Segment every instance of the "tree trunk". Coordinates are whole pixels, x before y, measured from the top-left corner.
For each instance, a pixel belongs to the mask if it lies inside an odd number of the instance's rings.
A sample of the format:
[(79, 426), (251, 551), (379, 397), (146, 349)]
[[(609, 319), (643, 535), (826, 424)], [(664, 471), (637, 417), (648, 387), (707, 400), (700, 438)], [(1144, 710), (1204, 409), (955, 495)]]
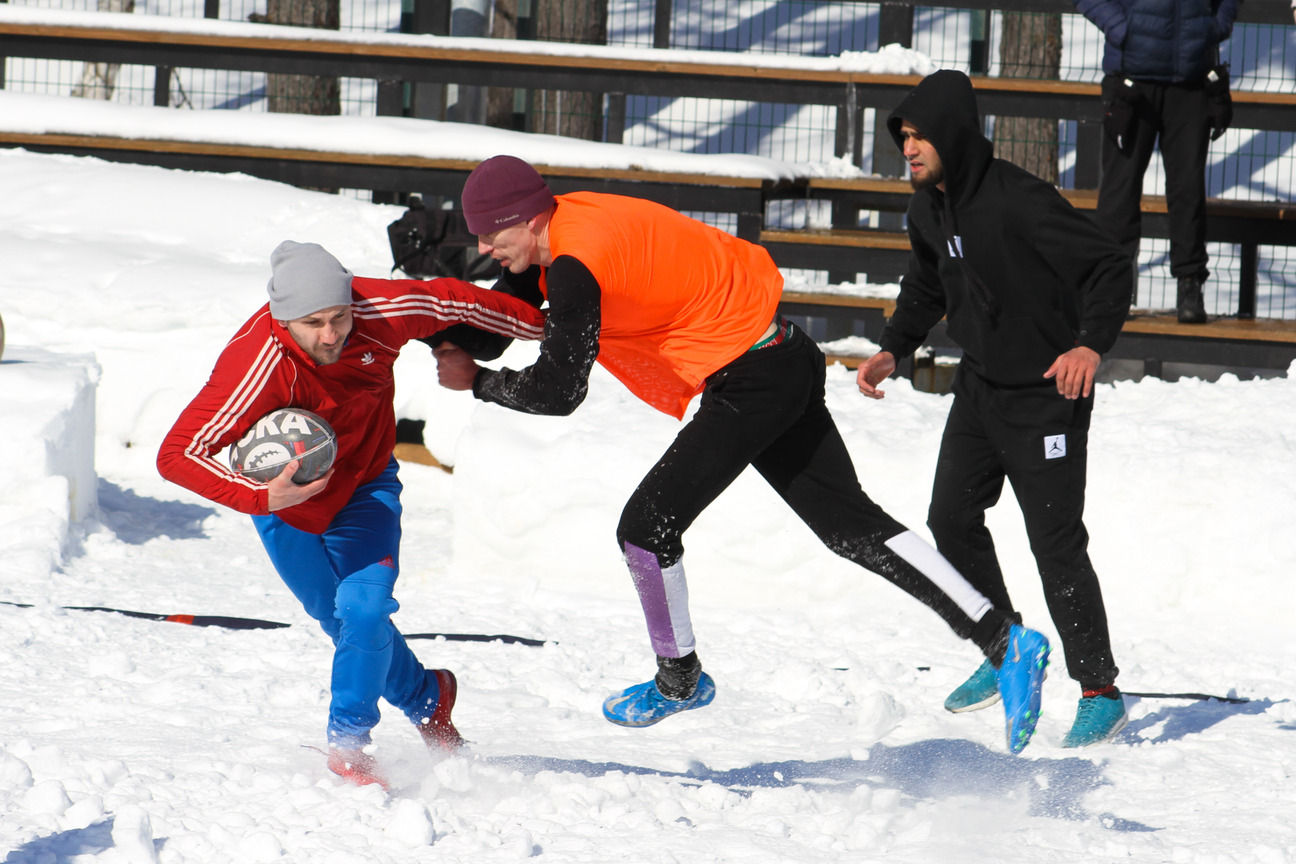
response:
[[(111, 100), (120, 64), (112, 63), (84, 63), (81, 81), (71, 91), (72, 97), (106, 100)], [(134, 0), (97, 0), (97, 11), (104, 12), (132, 13), (134, 8)]]
[[(323, 115), (337, 115), (341, 113), (339, 83), (337, 78), (316, 76), (283, 74), (268, 74), (267, 79), (268, 108), (272, 112)], [(267, 0), (266, 22), (273, 24), (301, 26), (337, 30), (340, 25), (340, 0)]]
[[(603, 125), (603, 94), (579, 91), (555, 91), (537, 90), (532, 95), (532, 131), (590, 140), (601, 140)], [(607, 44), (607, 0), (550, 0), (534, 4), (536, 36), (538, 40), (586, 44)]]
[[(1049, 13), (1023, 13), (1003, 12), (1003, 37), (1000, 44), (1001, 77), (1048, 79), (1056, 80), (1059, 74), (1062, 44), (1060, 15)], [(1054, 184), (1058, 183), (1058, 145), (1057, 120), (1048, 118), (997, 117), (995, 124), (995, 145), (997, 155)]]

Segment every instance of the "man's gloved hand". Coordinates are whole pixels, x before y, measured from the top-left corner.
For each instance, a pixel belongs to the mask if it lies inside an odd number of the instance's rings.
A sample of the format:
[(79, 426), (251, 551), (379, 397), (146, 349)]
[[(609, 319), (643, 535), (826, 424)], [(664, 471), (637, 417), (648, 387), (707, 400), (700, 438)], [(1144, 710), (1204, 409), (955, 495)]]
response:
[(1210, 140), (1214, 141), (1221, 137), (1231, 124), (1233, 112), (1229, 83), (1229, 69), (1227, 64), (1221, 64), (1211, 68), (1207, 73), (1205, 87), (1207, 98), (1207, 113), (1211, 129)]
[(1139, 97), (1133, 86), (1132, 81), (1120, 75), (1106, 75), (1102, 81), (1101, 88), (1104, 107), (1103, 123), (1105, 132), (1114, 145), (1123, 153), (1130, 153), (1133, 143), (1130, 133), (1133, 125), (1135, 104)]

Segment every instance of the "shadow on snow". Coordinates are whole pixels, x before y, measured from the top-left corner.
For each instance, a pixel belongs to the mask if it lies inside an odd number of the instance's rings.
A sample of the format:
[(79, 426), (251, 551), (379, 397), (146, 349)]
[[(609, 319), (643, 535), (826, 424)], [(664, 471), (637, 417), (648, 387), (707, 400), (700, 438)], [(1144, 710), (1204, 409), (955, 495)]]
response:
[[(1206, 698), (1186, 705), (1169, 705), (1163, 706), (1130, 723), (1117, 739), (1117, 743), (1133, 743), (1144, 742), (1159, 744), (1181, 740), (1191, 735), (1200, 733), (1231, 717), (1249, 715), (1262, 715), (1277, 702), (1270, 699), (1256, 699), (1239, 704), (1232, 704)], [(1126, 696), (1127, 705), (1147, 700), (1136, 697)]]
[[(525, 755), (482, 758), (484, 762), (534, 775), (544, 772), (566, 773), (593, 778), (615, 773), (675, 779), (686, 785), (718, 784), (744, 796), (756, 790), (803, 786), (848, 792), (858, 788), (894, 789), (916, 801), (968, 797), (1009, 799), (1028, 795), (1030, 816), (1081, 822), (1096, 819), (1107, 830), (1126, 832), (1152, 832), (1160, 829), (1109, 813), (1091, 814), (1082, 805), (1086, 794), (1108, 783), (1101, 764), (1079, 756), (1050, 759), (1024, 759), (995, 751), (963, 739), (934, 739), (900, 746), (873, 744), (866, 759), (840, 758), (815, 761), (793, 760), (759, 763), (735, 769), (717, 770), (695, 761), (687, 771), (668, 771), (613, 762), (599, 762)], [(1262, 715), (1276, 702), (1266, 698), (1239, 704), (1205, 701), (1163, 707), (1131, 722), (1111, 746), (1167, 743), (1200, 733), (1230, 717)], [(112, 847), (112, 817), (85, 828), (68, 830), (33, 840), (11, 851), (0, 864), (41, 861), (57, 864)], [(1144, 734), (1161, 724), (1165, 724), (1152, 738)], [(1296, 731), (1296, 725), (1285, 723), (1278, 728)], [(159, 849), (165, 839), (154, 840)]]
[(141, 496), (131, 490), (101, 479), (98, 484), (99, 520), (123, 542), (132, 545), (141, 545), (153, 539), (164, 537), (180, 540), (201, 538), (206, 535), (201, 525), (205, 519), (217, 512), (217, 508), (176, 501), (166, 501)]
[[(112, 836), (114, 817), (110, 816), (103, 820), (83, 828), (65, 830), (32, 840), (10, 851), (0, 864), (29, 864), (34, 861), (46, 864), (61, 864), (84, 859), (80, 856), (93, 856), (115, 846)], [(154, 839), (155, 851), (161, 851), (166, 839)]]
[[(526, 756), (496, 757), (483, 760), (532, 774), (549, 771), (596, 777), (614, 773), (673, 778), (687, 784), (715, 783), (745, 796), (757, 789), (803, 786), (848, 792), (860, 787), (895, 790), (915, 800), (935, 800), (965, 797), (1010, 799), (1028, 795), (1030, 816), (1073, 821), (1097, 820), (1105, 829), (1124, 832), (1148, 832), (1160, 829), (1108, 813), (1092, 814), (1083, 805), (1086, 794), (1108, 783), (1101, 762), (1080, 755), (1045, 759), (1022, 759), (961, 739), (935, 739), (894, 747), (879, 743), (870, 748), (867, 759), (840, 758), (815, 761), (794, 760), (759, 763), (737, 769), (717, 770), (695, 761), (687, 771), (675, 772), (619, 763)], [(1275, 702), (1264, 699), (1237, 704), (1209, 701), (1164, 706), (1130, 723), (1111, 746), (1167, 743), (1200, 733), (1230, 717), (1263, 715)], [(1102, 759), (1102, 748), (1089, 752)], [(1161, 725), (1152, 738), (1146, 734)], [(1296, 728), (1288, 723), (1279, 728)]]
[(761, 763), (736, 769), (716, 770), (695, 762), (686, 772), (673, 772), (623, 764), (517, 756), (485, 760), (534, 774), (544, 771), (566, 772), (593, 777), (615, 772), (680, 779), (686, 783), (716, 783), (746, 796), (756, 789), (804, 786), (849, 792), (857, 788), (894, 789), (915, 800), (933, 800), (966, 797), (1010, 799), (1028, 795), (1030, 816), (1083, 822), (1098, 817), (1106, 828), (1125, 831), (1152, 831), (1158, 829), (1107, 814), (1093, 815), (1083, 808), (1084, 795), (1106, 783), (1101, 765), (1080, 757), (1028, 760), (990, 750), (980, 744), (958, 739), (936, 739), (894, 747), (882, 744), (872, 746), (866, 759), (843, 758), (814, 761), (793, 760)]

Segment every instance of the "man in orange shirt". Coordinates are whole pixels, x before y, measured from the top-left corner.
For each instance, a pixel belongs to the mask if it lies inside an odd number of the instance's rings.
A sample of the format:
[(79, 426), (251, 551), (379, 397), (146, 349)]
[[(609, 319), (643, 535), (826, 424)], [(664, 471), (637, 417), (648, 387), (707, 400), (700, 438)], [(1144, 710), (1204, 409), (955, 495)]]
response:
[(698, 409), (628, 501), (616, 532), (643, 608), (659, 668), (654, 679), (614, 694), (603, 704), (604, 717), (622, 726), (643, 726), (713, 701), (716, 686), (698, 661), (687, 601), (682, 535), (699, 514), (751, 464), (832, 551), (886, 578), (933, 609), (962, 637), (972, 639), (999, 672), (1011, 750), (1018, 753), (1034, 732), (1049, 644), (1043, 636), (1016, 623), (970, 586), (932, 547), (887, 514), (863, 493), (846, 449), (824, 402), (825, 360), (816, 343), (776, 314), (783, 278), (765, 250), (657, 204), (635, 198), (582, 192), (555, 197), (534, 167), (512, 156), (498, 156), (481, 163), (466, 181), (462, 202), (469, 229), (479, 237), (479, 249), (514, 274), (533, 273), (549, 306), (539, 359), (525, 370), (485, 370), (451, 343), (436, 348), (441, 384), (523, 412), (568, 415), (585, 399), (591, 366), (597, 360), (643, 401), (682, 420), (692, 398), (702, 394)]

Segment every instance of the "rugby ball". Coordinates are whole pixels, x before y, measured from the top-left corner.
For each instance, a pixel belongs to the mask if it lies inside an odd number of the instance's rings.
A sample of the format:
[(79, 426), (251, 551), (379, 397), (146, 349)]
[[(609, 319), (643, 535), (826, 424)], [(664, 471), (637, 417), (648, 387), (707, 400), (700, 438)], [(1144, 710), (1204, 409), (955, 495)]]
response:
[(236, 472), (259, 482), (268, 482), (280, 474), (289, 462), (300, 459), (301, 464), (291, 479), (300, 485), (315, 481), (329, 470), (336, 456), (336, 435), (327, 422), (319, 416), (303, 409), (289, 407), (270, 412), (258, 420), (241, 439), (230, 447), (229, 456), (231, 468)]

